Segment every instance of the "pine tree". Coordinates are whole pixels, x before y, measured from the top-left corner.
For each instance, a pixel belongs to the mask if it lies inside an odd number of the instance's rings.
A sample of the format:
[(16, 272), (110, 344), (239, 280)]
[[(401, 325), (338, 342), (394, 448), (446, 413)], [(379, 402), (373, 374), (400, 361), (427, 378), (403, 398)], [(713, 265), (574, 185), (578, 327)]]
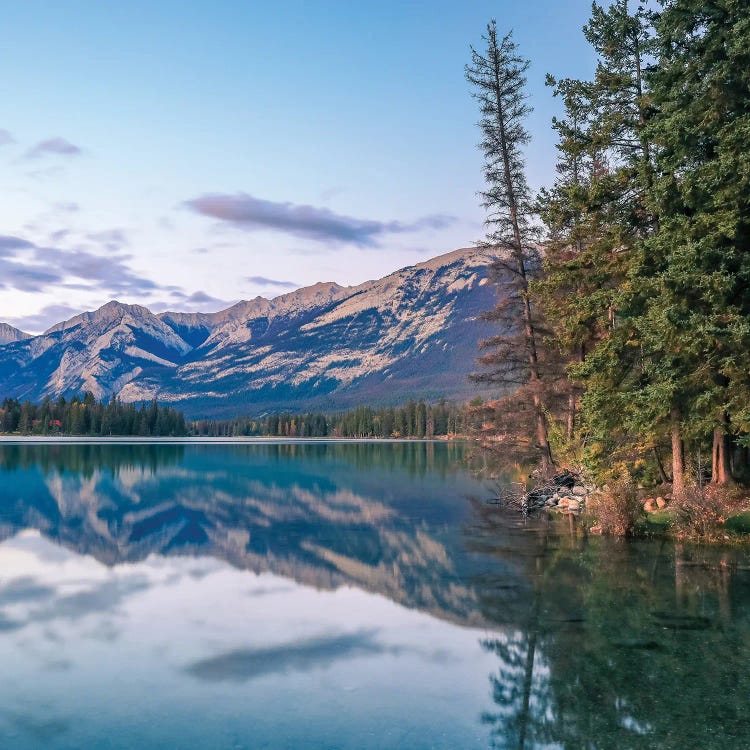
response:
[[(671, 372), (669, 358), (664, 358), (645, 313), (653, 290), (650, 282), (661, 270), (660, 260), (648, 253), (647, 242), (658, 230), (659, 220), (653, 200), (655, 150), (649, 126), (654, 106), (645, 75), (654, 52), (653, 15), (639, 7), (630, 13), (627, 0), (618, 0), (607, 8), (593, 3), (591, 19), (583, 31), (599, 57), (593, 81), (550, 81), (565, 105), (565, 117), (554, 123), (559, 139), (558, 181), (541, 196), (541, 212), (550, 236), (544, 276), (538, 289), (557, 340), (579, 363), (571, 372), (585, 391), (582, 400), (583, 417), (594, 440), (594, 455), (604, 463), (656, 448), (671, 420), (677, 440), (681, 444), (679, 412), (683, 393), (666, 375)], [(675, 467), (681, 454), (675, 454)]]
[[(548, 232), (543, 262), (543, 274), (532, 283), (533, 292), (540, 301), (551, 333), (549, 345), (558, 348), (564, 363), (582, 362), (586, 353), (596, 341), (605, 336), (609, 326), (608, 311), (612, 309), (612, 289), (616, 288), (618, 275), (610, 249), (598, 242), (597, 212), (592, 209), (590, 191), (596, 177), (597, 153), (591, 146), (590, 122), (593, 108), (590, 84), (572, 79), (556, 80), (549, 75), (546, 82), (563, 101), (565, 117), (553, 119), (552, 125), (558, 136), (557, 180), (551, 188), (542, 190), (539, 197), (539, 212)], [(566, 433), (568, 441), (573, 440), (580, 389), (566, 378), (562, 378), (567, 396)]]
[(691, 0), (669, 0), (657, 22), (659, 63), (649, 76), (657, 110), (649, 131), (658, 145), (658, 178), (654, 195), (662, 221), (649, 249), (664, 267), (648, 313), (653, 321), (665, 321), (665, 346), (682, 371), (683, 389), (690, 399), (682, 415), (682, 423), (697, 441), (703, 433), (713, 434), (713, 480), (720, 485), (730, 482), (730, 434), (746, 433), (750, 427), (750, 380), (746, 360), (750, 344), (750, 159), (750, 7), (745, 0), (720, 0), (708, 4)]
[(486, 352), (478, 361), (485, 369), (474, 377), (477, 381), (501, 384), (507, 390), (517, 388), (514, 398), (520, 404), (527, 396), (531, 403), (530, 411), (542, 468), (548, 470), (553, 464), (543, 399), (543, 368), (539, 353), (539, 332), (529, 287), (529, 277), (540, 265), (534, 225), (534, 205), (526, 179), (523, 149), (530, 139), (524, 123), (530, 110), (525, 92), (528, 61), (520, 56), (511, 34), (498, 38), (495, 20), (487, 25), (484, 53), (471, 48), (471, 62), (466, 68), (466, 78), (474, 88), (473, 94), (479, 103), (481, 118), (479, 124), (482, 134), (480, 146), (484, 154), (484, 176), (487, 188), (481, 193), (486, 214), (487, 236), (483, 244), (498, 251), (492, 276), (503, 290), (500, 302), (483, 317), (500, 325), (501, 333), (482, 342), (481, 346)]

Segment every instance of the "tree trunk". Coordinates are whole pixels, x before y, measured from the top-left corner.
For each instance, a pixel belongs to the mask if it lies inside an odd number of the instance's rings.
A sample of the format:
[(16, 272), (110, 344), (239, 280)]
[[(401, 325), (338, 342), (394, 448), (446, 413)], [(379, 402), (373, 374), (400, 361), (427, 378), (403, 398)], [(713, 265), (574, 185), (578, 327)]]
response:
[(678, 500), (684, 495), (685, 486), (683, 449), (680, 425), (680, 411), (677, 407), (673, 407), (670, 414), (671, 422), (671, 433), (672, 453), (673, 497)]
[(653, 452), (657, 465), (662, 483), (667, 484), (671, 481), (670, 480), (665, 471), (660, 454), (656, 446), (653, 447)]
[[(578, 401), (576, 390), (572, 384), (569, 384), (571, 389), (568, 398), (567, 421), (567, 439), (571, 443), (574, 435)], [(578, 349), (577, 358), (579, 363), (583, 363), (585, 359), (586, 349), (585, 344), (581, 343)], [(579, 242), (579, 252), (581, 251)]]
[(576, 402), (575, 395), (572, 391), (568, 397), (567, 424), (567, 440), (572, 443), (574, 432), (576, 408)]
[(726, 485), (732, 482), (730, 462), (730, 445), (731, 439), (723, 427), (715, 427), (713, 435), (712, 468), (712, 482), (718, 485)]

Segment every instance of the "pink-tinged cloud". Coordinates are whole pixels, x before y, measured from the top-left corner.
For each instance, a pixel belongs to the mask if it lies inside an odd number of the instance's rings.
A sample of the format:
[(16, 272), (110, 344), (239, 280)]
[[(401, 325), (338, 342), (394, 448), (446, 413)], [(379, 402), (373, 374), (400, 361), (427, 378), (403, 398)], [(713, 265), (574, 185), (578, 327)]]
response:
[(350, 244), (362, 247), (376, 247), (384, 235), (417, 231), (421, 229), (442, 229), (456, 221), (453, 217), (442, 215), (428, 216), (409, 223), (363, 219), (337, 214), (326, 208), (260, 199), (245, 193), (229, 194), (211, 193), (186, 201), (185, 205), (196, 213), (230, 224), (247, 231), (271, 230), (321, 242)]
[(25, 159), (36, 159), (48, 155), (56, 155), (70, 157), (78, 156), (83, 153), (81, 148), (62, 137), (54, 137), (40, 141), (26, 152)]
[(250, 276), (245, 277), (248, 282), (262, 286), (292, 288), (296, 288), (300, 285), (296, 282), (292, 281), (280, 280), (270, 278), (262, 276)]

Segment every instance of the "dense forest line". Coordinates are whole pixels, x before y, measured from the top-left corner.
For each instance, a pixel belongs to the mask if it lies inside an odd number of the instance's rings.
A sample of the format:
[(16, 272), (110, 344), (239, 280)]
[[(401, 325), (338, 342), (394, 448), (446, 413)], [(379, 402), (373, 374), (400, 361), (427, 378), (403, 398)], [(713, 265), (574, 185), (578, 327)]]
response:
[(478, 433), (481, 427), (482, 400), (478, 398), (464, 405), (442, 401), (436, 404), (410, 400), (405, 406), (374, 409), (365, 406), (341, 413), (277, 413), (254, 417), (240, 417), (230, 420), (202, 420), (188, 422), (180, 411), (160, 405), (155, 401), (144, 405), (124, 404), (115, 398), (108, 402), (98, 402), (90, 392), (81, 397), (46, 399), (40, 404), (9, 398), (0, 403), (0, 432), (27, 435), (115, 436), (284, 437), (416, 438), (461, 437)]
[(456, 436), (465, 436), (471, 432), (476, 433), (481, 426), (481, 399), (475, 399), (468, 405), (459, 405), (442, 401), (437, 404), (428, 404), (423, 401), (416, 402), (411, 399), (405, 406), (375, 409), (362, 406), (345, 412), (328, 414), (324, 413), (311, 413), (301, 414), (287, 413), (271, 414), (255, 418), (239, 418), (224, 421), (204, 420), (191, 423), (191, 433), (200, 436), (226, 437), (239, 436), (384, 438), (426, 438)]
[(581, 466), (602, 484), (621, 480), (635, 484), (670, 482), (676, 499), (698, 483), (724, 489), (747, 476), (750, 428), (750, 8), (745, 0), (661, 0), (656, 11), (619, 0), (605, 6), (594, 3), (584, 34), (598, 58), (591, 80), (547, 79), (564, 112), (551, 123), (557, 137), (557, 180), (535, 196), (527, 183), (524, 153), (530, 137), (525, 125), (530, 108), (526, 92), (527, 62), (510, 35), (500, 36), (494, 22), (488, 25), (482, 50), (474, 50), (465, 73), (478, 102), (486, 187), (482, 196), (487, 215), (486, 246), (497, 250), (493, 273), (501, 301), (484, 317), (498, 324), (497, 335), (484, 342), (477, 380), (495, 384), (502, 397), (484, 407), (486, 432), (501, 443), (508, 456), (533, 456), (548, 473), (562, 466)]
[(80, 436), (184, 436), (188, 434), (188, 428), (183, 414), (176, 409), (159, 405), (155, 401), (140, 406), (125, 404), (114, 398), (107, 403), (97, 401), (90, 392), (81, 397), (75, 396), (67, 400), (63, 396), (54, 401), (46, 397), (40, 404), (9, 398), (4, 399), (0, 405), (0, 432), (28, 435), (54, 435), (58, 434)]

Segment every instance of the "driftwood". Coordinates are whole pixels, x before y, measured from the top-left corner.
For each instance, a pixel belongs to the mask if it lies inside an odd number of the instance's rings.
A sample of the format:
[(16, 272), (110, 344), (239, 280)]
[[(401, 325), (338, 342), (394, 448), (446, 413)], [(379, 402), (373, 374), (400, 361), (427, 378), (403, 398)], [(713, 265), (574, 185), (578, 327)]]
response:
[(510, 485), (498, 485), (496, 496), (491, 502), (502, 507), (520, 512), (524, 515), (530, 515), (550, 506), (550, 501), (557, 495), (566, 494), (577, 486), (582, 486), (582, 478), (577, 474), (570, 471), (565, 471), (546, 479), (538, 480), (530, 490), (522, 483), (514, 483)]

